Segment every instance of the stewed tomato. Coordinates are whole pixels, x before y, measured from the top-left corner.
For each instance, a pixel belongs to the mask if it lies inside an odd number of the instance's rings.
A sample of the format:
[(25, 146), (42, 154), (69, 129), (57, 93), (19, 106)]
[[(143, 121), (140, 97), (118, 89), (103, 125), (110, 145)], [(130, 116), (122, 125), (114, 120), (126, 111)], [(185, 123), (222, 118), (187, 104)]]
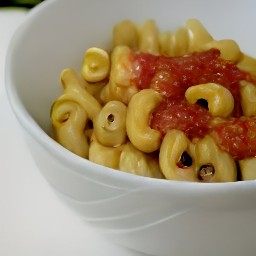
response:
[(193, 105), (189, 104), (185, 99), (170, 99), (168, 98), (163, 101), (163, 103), (159, 105), (152, 114), (150, 123), (152, 128), (160, 131), (163, 137), (169, 129), (178, 129), (183, 131), (187, 135), (189, 139), (193, 139), (195, 137), (203, 137), (209, 133), (209, 123), (211, 119), (211, 115), (209, 111), (197, 104)]
[[(220, 51), (216, 49), (212, 49), (207, 51), (195, 53), (179, 57), (174, 57), (156, 56), (144, 53), (134, 54), (133, 59), (135, 77), (134, 82), (139, 89), (152, 88), (162, 94), (164, 99), (162, 103), (158, 106), (152, 114), (150, 121), (151, 127), (161, 132), (162, 136), (170, 129), (178, 129), (183, 131), (190, 139), (203, 137), (211, 132), (221, 148), (227, 151), (237, 159), (242, 159), (248, 157), (256, 156), (256, 118), (240, 118), (243, 116), (240, 97), (240, 89), (239, 85), (240, 81), (245, 80), (256, 83), (256, 79), (249, 74), (239, 69), (235, 64), (220, 58)], [(187, 89), (191, 86), (206, 83), (217, 83), (227, 88), (232, 94), (235, 102), (234, 109), (231, 115), (223, 124), (212, 127), (212, 117), (206, 106), (202, 106), (199, 104), (189, 104), (186, 100), (184, 95)]]
[(213, 127), (212, 134), (219, 146), (224, 150), (230, 153), (235, 159), (240, 160), (245, 158), (254, 157), (256, 152), (256, 117), (248, 118), (242, 117), (236, 119), (227, 121), (219, 124)]

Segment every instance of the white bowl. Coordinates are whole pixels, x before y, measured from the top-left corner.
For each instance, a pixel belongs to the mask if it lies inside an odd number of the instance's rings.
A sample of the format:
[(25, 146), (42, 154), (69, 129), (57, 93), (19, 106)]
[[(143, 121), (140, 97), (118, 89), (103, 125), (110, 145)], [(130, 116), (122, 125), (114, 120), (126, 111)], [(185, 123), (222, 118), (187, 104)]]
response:
[(255, 255), (256, 251), (255, 235), (256, 231), (256, 181), (249, 181), (232, 183), (212, 184), (179, 182), (146, 178), (124, 173), (94, 164), (73, 154), (54, 141), (51, 137), (50, 110), (52, 103), (60, 94), (59, 75), (64, 68), (69, 67), (79, 70), (84, 52), (90, 46), (105, 47), (109, 45), (112, 27), (116, 22), (127, 18), (139, 23), (149, 18), (155, 19), (159, 27), (164, 30), (173, 30), (182, 24), (189, 18), (198, 18), (216, 39), (231, 38), (237, 41), (244, 52), (256, 56), (256, 33), (253, 33), (253, 26), (256, 22), (255, 8), (256, 2), (248, 1), (217, 0), (213, 1), (197, 0), (190, 1), (182, 0), (132, 0), (126, 1), (110, 0), (106, 1), (94, 0), (49, 0), (33, 9), (15, 34), (9, 48), (6, 66), (6, 86), (10, 103), (22, 127), (31, 152), (41, 172), (64, 201), (68, 204), (87, 221), (113, 241), (131, 249), (147, 254), (168, 256), (173, 255), (223, 255), (228, 256)]

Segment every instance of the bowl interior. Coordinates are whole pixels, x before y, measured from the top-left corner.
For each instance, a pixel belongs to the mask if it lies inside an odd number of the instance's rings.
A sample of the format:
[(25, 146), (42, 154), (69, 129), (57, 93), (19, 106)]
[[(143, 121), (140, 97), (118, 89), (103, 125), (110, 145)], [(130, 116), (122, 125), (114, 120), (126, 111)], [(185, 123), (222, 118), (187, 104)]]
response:
[(79, 73), (84, 52), (88, 47), (95, 46), (107, 49), (110, 47), (112, 27), (115, 23), (123, 19), (130, 19), (139, 23), (151, 18), (155, 20), (162, 31), (171, 31), (182, 25), (189, 18), (198, 18), (216, 39), (231, 38), (237, 41), (243, 50), (255, 56), (256, 50), (253, 43), (256, 38), (255, 33), (251, 33), (251, 27), (247, 25), (253, 24), (256, 18), (253, 12), (255, 5), (253, 1), (239, 2), (217, 0), (213, 2), (209, 2), (201, 0), (188, 1), (184, 0), (161, 0), (157, 1), (151, 0), (133, 0), (127, 1), (109, 0), (108, 2), (75, 0), (76, 1), (62, 0), (47, 1), (33, 10), (28, 15), (27, 19), (16, 33), (10, 47), (7, 68), (7, 78), (11, 82), (7, 83), (16, 91), (17, 100), (20, 104), (19, 108), (25, 107), (26, 111), (32, 116), (44, 131), (50, 133), (50, 124), (49, 115), (52, 102), (58, 97), (62, 89), (59, 82), (59, 75), (62, 69), (72, 66)]

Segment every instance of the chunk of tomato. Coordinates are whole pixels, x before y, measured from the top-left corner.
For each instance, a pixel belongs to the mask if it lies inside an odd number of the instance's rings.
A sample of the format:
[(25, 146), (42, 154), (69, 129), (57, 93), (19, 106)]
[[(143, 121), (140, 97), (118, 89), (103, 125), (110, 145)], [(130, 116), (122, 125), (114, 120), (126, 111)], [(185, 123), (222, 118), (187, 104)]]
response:
[(192, 105), (188, 103), (185, 99), (166, 99), (158, 106), (152, 114), (150, 124), (152, 128), (160, 131), (163, 137), (167, 132), (169, 130), (174, 129), (178, 129), (184, 132), (189, 139), (193, 139), (195, 137), (202, 137), (209, 133), (209, 123), (211, 119), (211, 116), (208, 110), (201, 106), (196, 104)]
[(256, 117), (248, 118), (242, 117), (237, 119), (224, 122), (213, 127), (212, 135), (215, 139), (218, 145), (224, 150), (228, 152), (232, 155), (234, 159), (239, 160), (256, 156)]

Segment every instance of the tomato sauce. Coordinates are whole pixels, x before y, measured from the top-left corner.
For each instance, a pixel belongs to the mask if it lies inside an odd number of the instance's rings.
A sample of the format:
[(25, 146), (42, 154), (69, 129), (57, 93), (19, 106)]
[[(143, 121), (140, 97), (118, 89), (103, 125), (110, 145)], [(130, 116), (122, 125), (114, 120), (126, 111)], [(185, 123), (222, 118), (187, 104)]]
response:
[[(150, 119), (150, 126), (154, 129), (159, 130), (163, 137), (169, 129), (177, 129), (181, 130), (187, 135), (189, 139), (197, 138), (201, 138), (210, 133), (214, 134), (214, 137), (221, 148), (227, 151), (237, 159), (241, 159), (256, 155), (256, 118), (249, 119), (246, 121), (239, 118), (243, 115), (240, 100), (240, 91), (239, 84), (241, 80), (245, 80), (256, 83), (256, 80), (248, 73), (241, 71), (237, 66), (230, 62), (220, 58), (220, 51), (216, 49), (211, 50), (178, 57), (155, 56), (150, 54), (144, 53), (134, 54), (133, 59), (135, 78), (133, 82), (140, 89), (152, 88), (162, 94), (164, 100), (153, 112)], [(206, 107), (199, 104), (189, 104), (186, 100), (184, 95), (187, 89), (191, 86), (206, 83), (217, 83), (227, 88), (232, 93), (235, 104), (234, 110), (229, 119), (239, 119), (236, 121), (228, 121), (224, 124), (212, 128), (211, 125), (212, 116)], [(249, 137), (249, 133), (254, 135)]]
[(240, 160), (245, 158), (254, 157), (256, 152), (256, 117), (248, 118), (242, 117), (232, 120), (230, 120), (215, 126), (213, 129), (212, 134), (219, 146), (224, 150), (230, 153), (235, 159)]
[(152, 114), (150, 122), (152, 128), (160, 131), (163, 137), (169, 129), (177, 129), (181, 130), (186, 134), (189, 139), (193, 139), (195, 137), (202, 137), (210, 131), (209, 127), (209, 123), (211, 119), (211, 115), (208, 110), (196, 104), (192, 105), (188, 103), (185, 99), (174, 99), (166, 98), (155, 110)]

